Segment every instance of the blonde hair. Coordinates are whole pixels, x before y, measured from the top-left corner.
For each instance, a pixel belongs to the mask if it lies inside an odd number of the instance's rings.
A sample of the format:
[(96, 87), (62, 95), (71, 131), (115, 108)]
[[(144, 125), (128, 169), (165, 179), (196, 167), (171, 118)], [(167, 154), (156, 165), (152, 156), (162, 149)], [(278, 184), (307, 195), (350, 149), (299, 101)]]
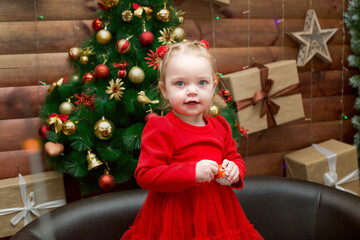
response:
[[(161, 83), (164, 87), (165, 85), (166, 74), (166, 69), (167, 65), (173, 56), (184, 54), (191, 54), (202, 57), (209, 61), (212, 71), (212, 78), (214, 83), (218, 84), (218, 79), (216, 75), (213, 57), (208, 50), (204, 45), (197, 41), (186, 41), (184, 42), (177, 43), (169, 46), (167, 52), (160, 63), (159, 87)], [(159, 107), (163, 109), (163, 110), (167, 109), (171, 109), (169, 102), (163, 99), (162, 103)], [(210, 107), (203, 113), (206, 115), (210, 115)]]

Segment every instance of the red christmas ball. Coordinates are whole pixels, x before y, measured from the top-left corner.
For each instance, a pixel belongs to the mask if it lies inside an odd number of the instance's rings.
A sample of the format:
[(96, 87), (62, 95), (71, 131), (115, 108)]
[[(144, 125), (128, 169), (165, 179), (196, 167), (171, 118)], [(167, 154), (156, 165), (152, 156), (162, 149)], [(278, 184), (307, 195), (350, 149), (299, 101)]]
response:
[(100, 177), (98, 182), (101, 189), (105, 190), (109, 190), (112, 189), (115, 184), (115, 181), (113, 176), (107, 173), (104, 174)]
[(119, 69), (117, 72), (117, 76), (120, 78), (124, 78), (125, 77), (127, 73), (125, 69)]
[(154, 36), (151, 32), (147, 31), (142, 33), (141, 32), (139, 39), (140, 43), (144, 46), (148, 46), (152, 44), (154, 41)]
[(83, 83), (87, 84), (87, 83), (95, 80), (95, 76), (91, 73), (85, 73), (82, 78), (83, 82)]
[(124, 54), (130, 51), (131, 49), (131, 43), (126, 39), (121, 39), (117, 41), (116, 46), (117, 51), (121, 54)]
[(110, 71), (107, 65), (101, 64), (100, 64), (95, 67), (95, 74), (96, 78), (102, 79), (106, 79), (109, 76), (110, 72)]
[(225, 102), (229, 102), (232, 101), (232, 96), (225, 96), (224, 98)]
[(95, 31), (100, 31), (98, 30), (102, 29), (102, 20), (99, 18), (97, 18), (93, 20), (92, 25), (92, 26)]
[(229, 96), (230, 95), (230, 91), (226, 89), (225, 88), (222, 92), (224, 96)]
[(45, 125), (44, 125), (40, 127), (39, 131), (39, 135), (42, 139), (47, 140), (46, 133), (48, 131), (48, 127)]
[(101, 9), (105, 11), (109, 11), (110, 9), (110, 8), (105, 6), (102, 2), (99, 2), (98, 5)]
[(145, 123), (147, 123), (150, 119), (151, 118), (156, 116), (160, 116), (156, 113), (153, 112), (149, 113), (145, 116)]

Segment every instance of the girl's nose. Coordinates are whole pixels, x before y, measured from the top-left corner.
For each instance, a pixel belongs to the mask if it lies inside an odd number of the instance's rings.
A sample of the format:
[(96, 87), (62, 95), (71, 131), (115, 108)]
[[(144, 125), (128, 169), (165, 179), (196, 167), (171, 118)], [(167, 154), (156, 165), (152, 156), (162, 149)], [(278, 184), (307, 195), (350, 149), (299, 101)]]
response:
[(197, 88), (195, 86), (189, 85), (186, 92), (187, 95), (196, 95), (197, 93)]

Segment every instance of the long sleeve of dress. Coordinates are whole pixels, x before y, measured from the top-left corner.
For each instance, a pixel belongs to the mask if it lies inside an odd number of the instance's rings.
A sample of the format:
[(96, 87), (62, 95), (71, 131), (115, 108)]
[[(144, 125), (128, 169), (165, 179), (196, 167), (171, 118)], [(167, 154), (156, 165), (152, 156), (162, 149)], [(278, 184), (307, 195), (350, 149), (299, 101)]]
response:
[(243, 186), (243, 179), (245, 175), (246, 171), (246, 167), (244, 162), (242, 159), (241, 155), (237, 152), (237, 148), (236, 143), (232, 136), (232, 131), (230, 126), (224, 118), (221, 115), (217, 116), (217, 117), (220, 123), (224, 126), (226, 135), (225, 138), (224, 159), (228, 159), (228, 160), (232, 161), (238, 166), (239, 170), (240, 179), (238, 183), (232, 184), (232, 187), (236, 189), (241, 189)]
[(159, 192), (178, 192), (197, 185), (195, 176), (196, 162), (178, 163), (169, 164), (173, 153), (173, 140), (172, 127), (166, 118), (162, 117), (156, 117), (149, 120), (144, 129), (142, 136), (141, 152), (140, 155), (137, 168), (135, 171), (135, 177), (139, 185), (144, 189)]

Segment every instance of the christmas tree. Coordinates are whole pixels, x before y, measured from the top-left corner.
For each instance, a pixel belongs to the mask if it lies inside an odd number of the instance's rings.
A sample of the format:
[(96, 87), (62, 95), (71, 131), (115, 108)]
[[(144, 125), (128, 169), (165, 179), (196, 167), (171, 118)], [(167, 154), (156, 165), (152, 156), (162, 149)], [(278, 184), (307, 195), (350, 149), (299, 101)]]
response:
[[(174, 43), (186, 40), (184, 30), (179, 26), (183, 21), (183, 13), (172, 6), (172, 1), (146, 0), (133, 2), (128, 0), (102, 0), (99, 4), (98, 18), (94, 19), (92, 25), (94, 32), (93, 38), (86, 42), (82, 43), (81, 47), (74, 47), (69, 50), (69, 54), (77, 70), (72, 76), (62, 78), (54, 82), (49, 88), (47, 97), (41, 112), (44, 123), (40, 130), (40, 136), (44, 139), (48, 162), (58, 171), (70, 174), (80, 181), (83, 193), (88, 193), (98, 190), (99, 186), (106, 190), (111, 189), (114, 184), (127, 181), (133, 174), (139, 155), (142, 132), (147, 120), (153, 116), (166, 114), (163, 109), (159, 108), (160, 96), (157, 90), (157, 84), (159, 63), (166, 52), (168, 46)], [(214, 105), (212, 110), (216, 115), (220, 108), (225, 109), (221, 112), (231, 124), (235, 128), (235, 115), (231, 107), (221, 106), (220, 101), (219, 106)], [(231, 100), (230, 94), (223, 90), (223, 99)]]
[[(348, 8), (344, 16), (345, 23), (349, 31), (351, 39), (350, 41), (353, 54), (348, 57), (349, 65), (356, 68), (360, 69), (360, 2), (357, 0), (353, 0), (349, 2)], [(358, 157), (360, 153), (360, 116), (357, 115), (352, 118), (352, 123), (358, 130), (354, 137), (354, 142), (357, 147), (358, 151)], [(355, 88), (357, 88), (360, 94), (360, 75), (354, 75), (349, 79), (351, 85)], [(360, 98), (358, 97), (355, 102), (355, 109), (360, 111)]]

